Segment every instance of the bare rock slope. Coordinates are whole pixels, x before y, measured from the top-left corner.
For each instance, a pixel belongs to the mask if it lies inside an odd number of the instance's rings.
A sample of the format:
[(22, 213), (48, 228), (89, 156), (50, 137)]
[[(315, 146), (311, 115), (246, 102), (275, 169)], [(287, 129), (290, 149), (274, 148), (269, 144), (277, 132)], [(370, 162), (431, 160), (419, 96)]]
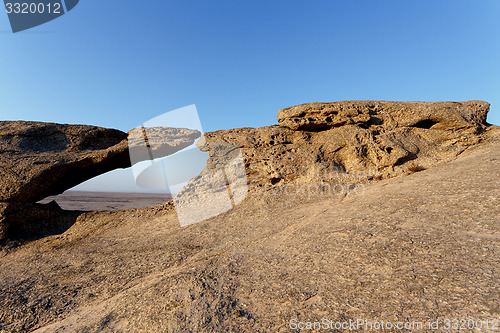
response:
[[(33, 200), (61, 191), (60, 177), (43, 177), (44, 170), (96, 158), (95, 169), (106, 168), (107, 163), (130, 163), (124, 133), (88, 127), (89, 138), (68, 125), (21, 123), (4, 123), (0, 138), (2, 171), (6, 181), (1, 184), (2, 200), (0, 214), (9, 215), (10, 227), (21, 233), (47, 225), (56, 229), (51, 236), (19, 244), (6, 242), (0, 248), (0, 332), (107, 332), (126, 331), (149, 332), (290, 332), (290, 321), (317, 321), (324, 318), (337, 322), (356, 320), (427, 323), (436, 319), (500, 319), (499, 271), (500, 251), (499, 170), (500, 128), (486, 124), (489, 103), (477, 101), (450, 103), (349, 101), (329, 103), (311, 103), (281, 110), (278, 114), (279, 125), (254, 129), (246, 128), (208, 133), (196, 145), (211, 152), (213, 165), (222, 164), (236, 151), (227, 147), (241, 148), (250, 188), (247, 199), (230, 211), (204, 222), (181, 228), (171, 201), (158, 207), (110, 212), (66, 212), (53, 205), (36, 205)], [(188, 145), (199, 133), (189, 132), (186, 140), (164, 134), (179, 145), (154, 151), (150, 142), (165, 137), (132, 130), (140, 158), (164, 154)], [(358, 184), (357, 191), (346, 185), (343, 192), (324, 190), (329, 184)], [(184, 190), (196, 191), (196, 177)], [(30, 165), (50, 165), (25, 171)], [(41, 132), (31, 137), (22, 131)], [(53, 225), (62, 215), (66, 220)], [(22, 128), (17, 135), (8, 134)]]
[[(244, 203), (224, 215), (184, 228), (179, 227), (175, 212), (169, 204), (150, 209), (84, 213), (66, 233), (29, 243), (10, 251), (5, 249), (0, 258), (0, 332), (119, 332), (289, 332), (291, 320), (306, 322), (327, 319), (337, 322), (356, 320), (427, 323), (448, 318), (494, 320), (500, 317), (499, 281), (500, 241), (499, 208), (500, 128), (491, 127), (486, 130), (483, 143), (466, 151), (457, 160), (406, 176), (367, 183), (363, 193), (350, 192), (345, 196), (319, 194), (310, 198), (295, 194), (275, 196), (271, 191), (254, 191)], [(425, 328), (407, 331), (431, 331)]]

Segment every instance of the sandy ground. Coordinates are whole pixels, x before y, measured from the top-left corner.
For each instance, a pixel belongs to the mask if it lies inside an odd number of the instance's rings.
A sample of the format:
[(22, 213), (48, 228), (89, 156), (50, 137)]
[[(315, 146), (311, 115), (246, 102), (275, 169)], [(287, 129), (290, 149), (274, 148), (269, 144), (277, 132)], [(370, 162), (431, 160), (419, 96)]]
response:
[(142, 208), (156, 206), (165, 203), (171, 199), (171, 194), (135, 193), (96, 192), (95, 192), (68, 191), (60, 195), (46, 198), (39, 203), (48, 203), (54, 199), (62, 209), (69, 210), (94, 211), (108, 211), (135, 208)]

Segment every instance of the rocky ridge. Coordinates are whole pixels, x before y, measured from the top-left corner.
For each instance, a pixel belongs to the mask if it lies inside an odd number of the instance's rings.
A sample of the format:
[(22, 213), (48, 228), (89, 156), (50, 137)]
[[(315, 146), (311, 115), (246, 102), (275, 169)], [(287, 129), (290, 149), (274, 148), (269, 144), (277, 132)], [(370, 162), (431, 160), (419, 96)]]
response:
[[(182, 228), (171, 204), (150, 208), (108, 212), (88, 212), (80, 215), (73, 226), (64, 233), (33, 241), (11, 250), (0, 248), (0, 332), (223, 332), (290, 332), (293, 324), (326, 320), (331, 324), (356, 321), (429, 324), (439, 319), (441, 329), (446, 319), (469, 320), (482, 324), (480, 331), (492, 331), (492, 321), (500, 319), (499, 296), (500, 228), (499, 224), (500, 170), (500, 127), (490, 125), (482, 134), (483, 142), (466, 150), (455, 160), (411, 175), (366, 183), (364, 193), (351, 192), (344, 196), (322, 194), (311, 197), (297, 194), (276, 196), (271, 191), (252, 191), (244, 202), (228, 212), (201, 223)], [(437, 332), (424, 327), (394, 331)], [(362, 327), (362, 331), (381, 331)]]
[[(279, 111), (280, 125), (254, 129), (246, 128), (208, 133), (197, 143), (201, 150), (210, 150), (214, 165), (222, 165), (235, 154), (234, 146), (241, 149), (250, 187), (248, 198), (230, 211), (206, 221), (182, 228), (171, 202), (156, 207), (108, 212), (62, 212), (53, 204), (41, 206), (31, 202), (3, 202), (11, 218), (11, 229), (21, 234), (37, 229), (52, 228), (52, 235), (20, 244), (0, 246), (0, 332), (107, 332), (126, 331), (149, 332), (290, 332), (291, 323), (326, 319), (340, 323), (355, 320), (428, 323), (432, 320), (456, 319), (495, 320), (500, 315), (498, 269), (500, 256), (498, 215), (500, 128), (486, 124), (487, 103), (475, 102), (418, 104), (388, 101), (368, 112), (373, 102), (313, 103)], [(23, 135), (13, 137), (5, 130), (0, 138), (2, 168), (15, 167), (7, 158), (27, 159), (45, 155), (55, 166), (62, 155), (56, 155), (72, 144), (51, 143), (22, 145)], [(362, 182), (371, 178), (381, 180), (365, 183), (363, 193), (349, 192), (342, 195), (318, 192), (313, 196), (284, 191), (277, 195), (273, 190), (295, 184)], [(123, 132), (111, 140), (97, 139), (86, 153), (107, 155), (123, 143)], [(361, 103), (360, 109), (339, 126), (331, 110), (322, 115), (314, 110), (331, 108), (348, 109), (355, 108)], [(393, 106), (406, 108), (408, 120), (390, 121), (398, 116), (383, 114)], [(21, 182), (2, 187), (3, 196), (29, 194), (15, 188)], [(149, 138), (140, 129), (133, 140), (149, 143), (150, 149), (144, 156), (154, 155)], [(375, 176), (363, 169), (372, 167), (376, 170)], [(311, 119), (294, 121), (298, 116)], [(16, 171), (20, 180), (23, 168)], [(62, 216), (67, 220), (55, 223)]]

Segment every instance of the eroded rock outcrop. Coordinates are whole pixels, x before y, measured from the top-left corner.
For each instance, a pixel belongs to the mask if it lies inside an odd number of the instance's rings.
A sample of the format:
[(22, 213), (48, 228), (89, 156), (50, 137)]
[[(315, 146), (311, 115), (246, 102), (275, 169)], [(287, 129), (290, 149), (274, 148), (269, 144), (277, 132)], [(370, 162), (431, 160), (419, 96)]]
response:
[[(17, 219), (8, 217), (16, 216), (18, 210), (33, 211), (51, 211), (50, 218), (62, 214), (62, 210), (51, 207), (33, 206), (36, 202), (49, 196), (59, 194), (89, 179), (115, 169), (131, 167), (129, 148), (132, 153), (134, 163), (147, 159), (167, 156), (192, 144), (201, 134), (195, 130), (161, 127), (132, 129), (129, 134), (116, 130), (84, 125), (71, 125), (35, 122), (15, 121), (11, 122), (3, 121), (0, 125), (0, 202), (4, 204), (0, 212), (0, 240), (11, 224), (9, 220), (17, 223)], [(36, 219), (36, 214), (26, 214), (26, 220), (30, 215)], [(48, 214), (38, 214), (41, 218)]]
[[(492, 126), (483, 134), (484, 142), (450, 162), (411, 176), (366, 184), (366, 191), (361, 195), (352, 192), (344, 198), (320, 195), (309, 198), (305, 195), (252, 195), (233, 210), (208, 221), (181, 229), (173, 206), (110, 212), (90, 212), (80, 215), (74, 225), (64, 234), (28, 243), (13, 251), (0, 249), (0, 332), (277, 332), (300, 331), (290, 329), (290, 322), (301, 323), (328, 318), (333, 324), (363, 319), (367, 322), (422, 323), (424, 328), (398, 331), (431, 332), (426, 327), (432, 322), (449, 318), (481, 318), (478, 322), (498, 318), (500, 280), (498, 276), (500, 257), (500, 232), (498, 199), (500, 195), (500, 128)], [(363, 331), (376, 332), (368, 327)]]
[[(182, 229), (170, 203), (156, 208), (80, 214), (71, 229), (61, 235), (29, 243), (14, 251), (0, 249), (0, 332), (114, 331), (155, 332), (169, 331), (218, 332), (281, 332), (294, 324), (315, 321), (326, 316), (333, 323), (346, 323), (362, 318), (366, 324), (382, 320), (426, 327), (436, 320), (451, 318), (479, 318), (479, 324), (498, 316), (498, 305), (500, 246), (498, 217), (500, 128), (493, 125), (480, 134), (485, 124), (479, 111), (468, 119), (474, 125), (462, 127), (406, 126), (386, 127), (382, 124), (352, 123), (315, 131), (295, 130), (282, 126), (272, 126), (256, 129), (247, 128), (209, 133), (198, 143), (201, 149), (215, 151), (213, 164), (224, 164), (236, 152), (226, 147), (241, 147), (250, 181), (255, 186), (300, 181), (318, 181), (320, 174), (303, 172), (327, 165), (359, 168), (376, 165), (387, 177), (442, 163), (467, 150), (457, 160), (411, 176), (367, 184), (364, 195), (348, 195), (342, 198), (321, 195), (311, 198), (305, 195), (275, 196), (259, 192), (228, 213)], [(37, 205), (24, 203), (34, 213), (51, 218), (58, 207), (53, 205), (49, 211), (37, 211)], [(18, 210), (4, 210), (0, 203), (0, 212), (19, 218), (18, 225), (26, 222)], [(485, 142), (472, 149), (466, 149), (484, 138)]]
[(482, 101), (450, 102), (400, 102), (378, 101), (342, 101), (327, 103), (308, 103), (279, 110), (277, 118), (280, 125), (295, 130), (317, 131), (352, 124), (364, 127), (383, 128), (387, 130), (392, 130), (399, 127), (413, 127), (429, 129), (438, 129), (477, 133), (484, 127), (489, 109), (489, 103)]
[(130, 161), (134, 164), (144, 160), (151, 160), (171, 155), (193, 144), (201, 135), (200, 131), (182, 128), (158, 127), (143, 127), (139, 128), (136, 128), (129, 131), (127, 140), (128, 144), (128, 148), (130, 155), (130, 159), (128, 166), (130, 166)]
[(206, 134), (200, 146), (212, 142), (227, 142), (241, 148), (245, 159), (250, 187), (257, 187), (294, 182), (355, 182), (392, 177), (425, 169), (453, 159), (470, 146), (478, 143), (481, 139), (480, 133), (487, 127), (486, 118), (490, 104), (480, 101), (456, 102), (391, 102), (369, 101), (347, 101), (328, 103), (311, 103), (283, 109), (278, 112), (279, 126), (271, 126), (259, 128), (246, 128), (218, 131)]
[(47, 123), (15, 121), (17, 122), (0, 122), (0, 201), (36, 202), (51, 195), (56, 195), (89, 179), (114, 169), (130, 167), (129, 147), (133, 152), (141, 150), (151, 152), (146, 154), (133, 154), (136, 160), (167, 156), (192, 144), (200, 135), (199, 131), (174, 128), (147, 128), (146, 140), (142, 128), (131, 130), (129, 134), (116, 130), (84, 125), (67, 125)]
[[(243, 197), (247, 190), (270, 186), (309, 183), (339, 183), (354, 184), (368, 180), (387, 178), (426, 169), (453, 159), (469, 147), (481, 142), (481, 134), (487, 126), (486, 119), (490, 104), (480, 101), (454, 102), (397, 102), (375, 101), (346, 101), (328, 103), (310, 103), (278, 110), (278, 125), (256, 128), (243, 128), (207, 133), (197, 144), (201, 150), (210, 151), (211, 158), (203, 172), (188, 183), (181, 193), (187, 198), (200, 198), (214, 192), (214, 184), (203, 179), (219, 171), (221, 190), (233, 185), (228, 177), (238, 173), (225, 169), (227, 161), (234, 161), (233, 155), (241, 149), (244, 176), (238, 175), (239, 194), (233, 189), (230, 194), (233, 205)], [(133, 162), (167, 156), (192, 144), (201, 135), (197, 130), (162, 128), (141, 128), (130, 131), (127, 139), (127, 134), (116, 130), (80, 125), (65, 125), (30, 122), (0, 122), (0, 202), (31, 205), (48, 196), (58, 194), (88, 179), (114, 169), (128, 167)], [(6, 216), (15, 216), (11, 207), (4, 205), (1, 212), (3, 219), (2, 234), (7, 232)], [(61, 211), (53, 207), (49, 209), (58, 215)], [(41, 207), (25, 207), (35, 211)], [(239, 161), (230, 167), (239, 168)]]

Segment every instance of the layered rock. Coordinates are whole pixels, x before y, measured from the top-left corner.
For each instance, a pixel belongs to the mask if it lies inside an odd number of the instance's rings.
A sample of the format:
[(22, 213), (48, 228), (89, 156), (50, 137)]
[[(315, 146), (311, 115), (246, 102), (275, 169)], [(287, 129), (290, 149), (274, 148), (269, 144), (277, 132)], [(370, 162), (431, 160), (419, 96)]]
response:
[(277, 118), (280, 125), (295, 130), (317, 131), (352, 124), (364, 127), (382, 127), (387, 130), (392, 130), (399, 127), (413, 127), (429, 129), (438, 129), (477, 133), (484, 127), (489, 109), (489, 103), (482, 101), (450, 102), (399, 102), (377, 101), (342, 101), (327, 103), (308, 103), (279, 110)]
[(328, 103), (311, 103), (283, 109), (278, 112), (279, 126), (271, 126), (259, 128), (246, 128), (218, 131), (205, 134), (204, 140), (209, 143), (224, 142), (241, 147), (246, 165), (250, 187), (258, 187), (295, 182), (360, 182), (372, 179), (386, 178), (422, 170), (453, 159), (470, 146), (479, 143), (481, 138), (480, 134), (487, 125), (486, 118), (490, 104), (481, 101), (455, 102), (391, 102), (369, 101), (347, 101)]
[[(210, 151), (210, 159), (205, 170), (180, 192), (184, 199), (196, 198), (203, 206), (206, 201), (203, 196), (212, 198), (228, 188), (230, 199), (229, 208), (240, 202), (248, 190), (269, 186), (310, 183), (341, 183), (354, 184), (368, 180), (392, 177), (425, 169), (452, 160), (469, 147), (481, 142), (481, 134), (487, 126), (486, 119), (490, 104), (480, 101), (456, 102), (397, 102), (375, 101), (346, 101), (327, 103), (310, 103), (283, 109), (278, 112), (278, 125), (256, 128), (243, 128), (207, 133), (197, 144), (201, 150)], [(48, 196), (58, 194), (86, 180), (114, 169), (127, 167), (136, 162), (167, 156), (192, 144), (201, 133), (193, 130), (165, 128), (138, 128), (126, 133), (115, 130), (83, 125), (65, 125), (30, 122), (0, 122), (0, 202), (23, 204), (27, 210), (39, 210), (31, 205)], [(13, 216), (12, 209), (2, 208), (3, 235), (9, 227), (4, 216)], [(242, 151), (243, 175), (239, 173), (241, 164), (235, 157)], [(55, 214), (60, 214), (61, 210), (51, 207)], [(217, 187), (210, 181), (216, 179)]]
[(5, 203), (0, 216), (0, 227), (5, 235), (10, 224), (7, 220), (18, 221), (10, 218), (14, 213), (6, 214), (5, 211), (22, 210), (51, 210), (56, 215), (61, 213), (59, 209), (32, 207), (36, 202), (49, 196), (59, 194), (89, 179), (115, 169), (130, 167), (132, 154), (134, 163), (142, 160), (169, 155), (190, 145), (201, 135), (195, 130), (161, 127), (132, 129), (129, 134), (116, 130), (84, 125), (69, 125), (48, 123), (17, 121), (10, 122), (4, 121), (0, 123), (0, 202)]

